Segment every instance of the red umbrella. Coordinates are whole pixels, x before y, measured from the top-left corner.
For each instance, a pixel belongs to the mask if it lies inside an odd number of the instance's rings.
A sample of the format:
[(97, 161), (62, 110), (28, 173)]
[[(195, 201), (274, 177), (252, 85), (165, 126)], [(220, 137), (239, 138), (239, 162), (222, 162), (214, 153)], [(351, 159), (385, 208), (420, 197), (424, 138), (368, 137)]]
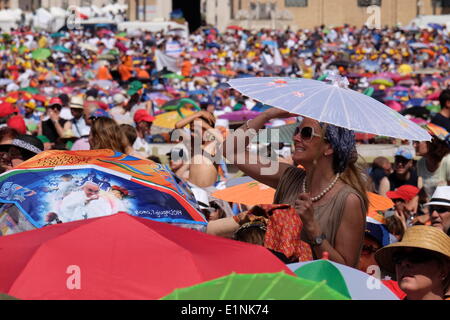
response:
[(239, 26), (235, 25), (230, 25), (232, 26), (228, 26), (227, 29), (236, 30), (243, 30), (243, 28)]
[(199, 73), (194, 74), (194, 76), (203, 77), (211, 75), (211, 71), (207, 70), (203, 70), (201, 71), (197, 72)]
[(239, 242), (133, 216), (123, 213), (109, 216), (54, 225), (13, 235), (0, 237), (0, 292), (22, 299), (158, 299), (170, 293), (175, 289), (189, 286), (230, 274), (231, 272), (242, 273), (267, 273), (283, 271), (292, 275), (285, 265), (264, 247)]
[(34, 96), (33, 94), (33, 99), (37, 101), (39, 101), (45, 103), (47, 101), (47, 97), (43, 95), (35, 94)]
[(439, 91), (437, 91), (433, 93), (429, 95), (428, 95), (426, 99), (429, 100), (439, 100), (439, 99), (441, 92)]

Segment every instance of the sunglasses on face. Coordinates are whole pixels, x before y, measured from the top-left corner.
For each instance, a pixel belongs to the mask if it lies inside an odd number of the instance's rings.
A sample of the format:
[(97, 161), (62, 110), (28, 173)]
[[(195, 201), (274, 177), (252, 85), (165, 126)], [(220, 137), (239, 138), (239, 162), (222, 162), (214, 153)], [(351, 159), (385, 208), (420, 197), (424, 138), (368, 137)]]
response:
[(426, 250), (420, 250), (419, 249), (408, 252), (401, 251), (394, 254), (392, 258), (393, 262), (397, 265), (402, 263), (402, 262), (406, 260), (413, 264), (417, 264), (424, 263), (437, 259), (437, 256), (431, 252), (430, 252)]
[(314, 136), (318, 137), (322, 137), (322, 136), (316, 133), (313, 127), (301, 127), (303, 128), (298, 127), (296, 129), (295, 128), (294, 137), (299, 135), (300, 134), (301, 139), (307, 141), (311, 140)]
[(442, 206), (430, 206), (429, 208), (431, 213), (435, 211), (440, 214), (445, 213), (450, 211), (450, 207)]
[(402, 157), (396, 157), (395, 159), (395, 163), (398, 164), (407, 165), (410, 160), (407, 159)]

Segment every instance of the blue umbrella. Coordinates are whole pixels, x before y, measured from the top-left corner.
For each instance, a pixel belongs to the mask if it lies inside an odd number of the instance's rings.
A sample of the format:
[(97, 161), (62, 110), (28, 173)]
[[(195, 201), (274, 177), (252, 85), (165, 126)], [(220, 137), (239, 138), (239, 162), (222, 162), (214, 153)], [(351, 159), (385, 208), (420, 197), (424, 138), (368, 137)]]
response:
[(299, 115), (359, 132), (417, 141), (430, 141), (431, 137), (425, 130), (377, 100), (348, 88), (348, 79), (336, 75), (328, 77), (331, 84), (315, 80), (303, 79), (295, 79), (287, 77), (262, 77), (243, 79), (234, 79), (229, 81), (230, 86), (244, 95), (265, 104)]
[(265, 45), (277, 48), (278, 46), (277, 42), (273, 41), (265, 40), (261, 43), (264, 45)]
[(220, 49), (221, 47), (218, 43), (213, 42), (207, 43), (206, 47), (207, 46), (209, 48), (215, 48)]
[(193, 95), (208, 94), (208, 91), (203, 89), (199, 89), (197, 90), (189, 91), (188, 93), (189, 95)]
[(440, 30), (444, 30), (444, 26), (443, 26), (439, 24), (433, 23), (429, 23), (428, 26), (434, 29)]
[(53, 46), (52, 49), (53, 51), (57, 51), (66, 53), (70, 53), (71, 51), (71, 50), (61, 45), (55, 45), (57, 46)]

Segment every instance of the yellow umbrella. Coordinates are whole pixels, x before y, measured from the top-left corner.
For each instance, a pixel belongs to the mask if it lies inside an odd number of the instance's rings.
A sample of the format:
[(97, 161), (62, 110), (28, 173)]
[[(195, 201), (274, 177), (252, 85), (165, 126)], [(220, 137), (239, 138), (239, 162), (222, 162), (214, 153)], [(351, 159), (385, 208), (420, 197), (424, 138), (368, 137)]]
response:
[(413, 69), (410, 65), (406, 64), (401, 64), (403, 65), (400, 65), (398, 69), (398, 73), (400, 73), (402, 75), (408, 75), (412, 73)]
[(175, 124), (179, 121), (183, 119), (183, 118), (193, 114), (196, 112), (191, 109), (187, 108), (182, 108), (178, 111), (173, 111), (160, 114), (156, 116), (154, 122), (153, 120), (153, 125), (159, 127), (164, 128), (171, 129), (175, 128)]

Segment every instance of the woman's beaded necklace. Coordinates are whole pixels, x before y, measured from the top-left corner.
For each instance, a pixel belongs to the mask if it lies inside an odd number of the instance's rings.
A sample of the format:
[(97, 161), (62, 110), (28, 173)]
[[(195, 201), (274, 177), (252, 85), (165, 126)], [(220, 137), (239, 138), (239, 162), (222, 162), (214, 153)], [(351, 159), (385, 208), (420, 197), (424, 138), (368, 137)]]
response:
[[(315, 202), (319, 200), (328, 192), (332, 189), (338, 180), (340, 175), (339, 173), (338, 173), (335, 178), (328, 187), (323, 190), (318, 196), (311, 198), (311, 202)], [(303, 193), (306, 193), (306, 177), (303, 181)]]

